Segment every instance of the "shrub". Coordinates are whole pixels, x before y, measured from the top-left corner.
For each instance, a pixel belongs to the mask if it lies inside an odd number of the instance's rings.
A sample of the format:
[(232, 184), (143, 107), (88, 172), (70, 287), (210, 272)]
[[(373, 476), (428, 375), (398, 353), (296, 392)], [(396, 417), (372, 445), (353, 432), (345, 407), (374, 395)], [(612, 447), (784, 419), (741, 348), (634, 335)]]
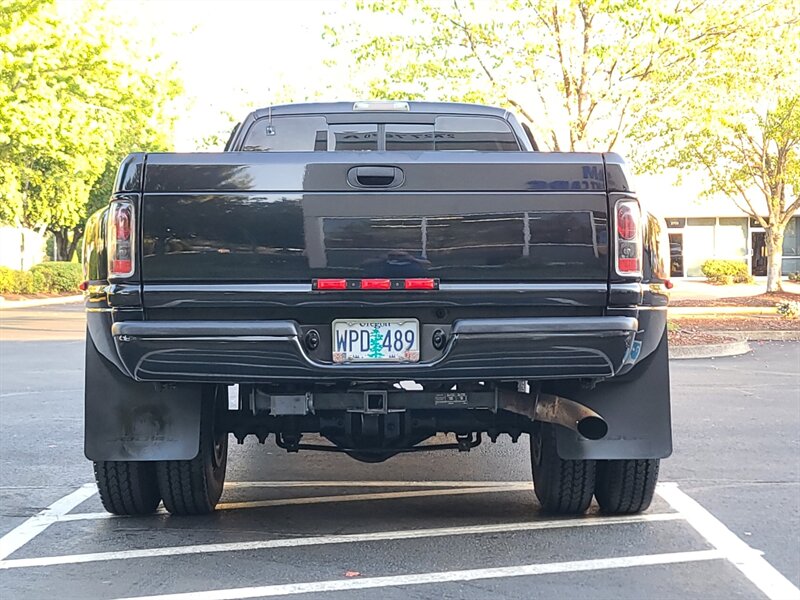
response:
[(753, 278), (748, 272), (747, 264), (743, 262), (732, 260), (711, 259), (706, 261), (700, 266), (703, 273), (707, 278), (709, 283), (720, 285), (727, 285), (733, 283), (753, 283)]
[(16, 271), (13, 270), (7, 267), (0, 267), (0, 293), (12, 293), (16, 283)]
[(31, 272), (14, 270), (4, 267), (0, 267), (0, 293), (24, 294), (33, 292), (35, 286)]
[(0, 267), (0, 293), (11, 293), (15, 287), (16, 281), (15, 271), (9, 268), (5, 267)]
[(35, 282), (35, 287), (42, 287), (41, 291), (56, 293), (71, 292), (78, 291), (78, 287), (83, 279), (82, 268), (80, 264), (68, 262), (45, 262), (32, 267), (30, 273), (34, 279), (41, 278), (42, 282)]
[(80, 265), (76, 263), (58, 262), (50, 262), (37, 265), (28, 271), (15, 270), (0, 266), (0, 293), (11, 294), (60, 293), (78, 291), (78, 286), (82, 280), (82, 270)]
[(777, 304), (777, 312), (784, 317), (788, 319), (795, 319), (800, 317), (800, 302), (796, 301), (784, 301)]

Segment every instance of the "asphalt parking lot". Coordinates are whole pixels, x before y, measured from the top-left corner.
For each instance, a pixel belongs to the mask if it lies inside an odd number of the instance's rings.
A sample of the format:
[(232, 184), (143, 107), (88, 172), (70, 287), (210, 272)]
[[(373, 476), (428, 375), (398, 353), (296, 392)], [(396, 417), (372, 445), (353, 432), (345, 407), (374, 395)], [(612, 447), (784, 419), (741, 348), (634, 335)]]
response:
[(800, 343), (758, 343), (750, 355), (712, 360), (676, 361), (672, 364), (675, 454), (663, 463), (658, 497), (645, 515), (609, 518), (594, 511), (584, 519), (557, 520), (541, 514), (531, 488), (527, 442), (487, 444), (467, 454), (434, 453), (400, 456), (380, 465), (366, 465), (338, 455), (306, 453), (290, 456), (270, 443), (261, 446), (251, 436), (243, 446), (232, 445), (222, 509), (210, 517), (174, 518), (163, 513), (145, 518), (117, 518), (103, 513), (92, 482), (91, 465), (82, 456), (82, 367), (84, 326), (80, 305), (0, 311), (0, 598), (113, 599), (117, 598), (186, 599), (256, 598), (289, 595), (312, 598), (776, 598), (800, 598), (800, 350)]

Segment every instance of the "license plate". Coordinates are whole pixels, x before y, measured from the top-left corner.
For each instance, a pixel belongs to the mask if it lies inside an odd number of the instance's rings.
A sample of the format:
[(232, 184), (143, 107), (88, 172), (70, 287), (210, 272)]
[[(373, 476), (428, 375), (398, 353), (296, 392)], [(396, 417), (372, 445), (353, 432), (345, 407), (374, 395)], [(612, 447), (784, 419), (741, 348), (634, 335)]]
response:
[(337, 320), (333, 322), (333, 359), (334, 363), (359, 362), (417, 362), (419, 358), (419, 322), (415, 319), (385, 319), (381, 320)]

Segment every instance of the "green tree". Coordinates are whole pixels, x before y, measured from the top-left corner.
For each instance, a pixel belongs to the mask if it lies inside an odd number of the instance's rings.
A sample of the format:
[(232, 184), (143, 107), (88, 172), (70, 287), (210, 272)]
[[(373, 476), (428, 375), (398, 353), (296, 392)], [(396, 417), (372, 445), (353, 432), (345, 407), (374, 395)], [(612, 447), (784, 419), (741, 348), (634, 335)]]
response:
[(706, 176), (708, 194), (724, 194), (741, 210), (765, 228), (768, 262), (766, 291), (780, 291), (784, 232), (791, 218), (800, 208), (800, 60), (800, 17), (791, 2), (775, 1), (744, 19), (736, 35), (719, 42), (716, 52), (704, 57), (701, 74), (686, 82), (679, 109), (662, 115), (654, 114), (648, 116), (640, 138), (644, 152), (640, 153), (646, 167), (654, 171), (665, 166), (687, 171), (702, 171)]
[[(367, 97), (425, 99), (491, 103), (515, 109), (529, 123), (541, 146), (554, 150), (612, 150), (636, 128), (645, 114), (672, 105), (682, 79), (690, 78), (695, 67), (720, 39), (736, 32), (743, 17), (757, 9), (742, 1), (711, 9), (701, 2), (649, 0), (498, 0), (478, 2), (467, 0), (375, 0), (360, 2), (356, 9), (373, 17), (363, 24), (350, 15), (325, 27), (332, 45), (350, 50), (356, 67), (373, 74), (353, 91)], [(381, 17), (386, 17), (383, 30), (375, 32)]]
[(765, 229), (768, 261), (767, 270), (767, 291), (782, 291), (781, 277), (784, 234), (790, 220), (800, 207), (800, 96), (790, 97), (780, 97), (774, 105), (760, 112), (754, 107), (750, 107), (732, 119), (723, 121), (714, 128), (709, 126), (687, 136), (685, 145), (678, 153), (679, 158), (675, 165), (695, 164), (708, 173), (709, 192), (723, 192), (746, 214), (757, 221)]
[(70, 260), (80, 240), (88, 210), (103, 196), (106, 200), (115, 167), (126, 152), (141, 149), (167, 149), (170, 140), (172, 120), (165, 106), (181, 89), (170, 69), (149, 53), (152, 49), (145, 36), (117, 35), (122, 28), (101, 0), (88, 0), (78, 3), (58, 3), (42, 0), (12, 2), (4, 7), (0, 21), (0, 220), (53, 233), (61, 260)]
[(369, 358), (381, 358), (383, 355), (382, 344), (383, 340), (383, 336), (381, 333), (379, 328), (375, 327), (370, 334)]

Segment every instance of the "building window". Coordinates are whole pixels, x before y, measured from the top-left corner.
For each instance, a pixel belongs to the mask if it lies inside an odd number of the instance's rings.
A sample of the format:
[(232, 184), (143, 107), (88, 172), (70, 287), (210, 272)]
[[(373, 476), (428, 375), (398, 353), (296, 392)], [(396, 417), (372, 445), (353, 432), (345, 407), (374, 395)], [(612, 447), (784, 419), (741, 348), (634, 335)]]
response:
[(684, 243), (683, 250), (685, 275), (691, 277), (703, 277), (701, 266), (704, 261), (714, 257), (714, 231), (716, 222), (716, 218), (689, 218), (684, 233)]
[(703, 277), (701, 266), (707, 260), (715, 258), (746, 262), (748, 249), (747, 240), (748, 222), (746, 217), (720, 218), (687, 218), (683, 242), (683, 264), (686, 276), (693, 277)]
[(783, 245), (783, 253), (782, 274), (787, 275), (794, 272), (800, 272), (800, 217), (793, 217), (789, 222), (786, 228)]
[(718, 226), (715, 235), (715, 258), (746, 261), (747, 253), (747, 237), (748, 225), (747, 218), (719, 218)]

